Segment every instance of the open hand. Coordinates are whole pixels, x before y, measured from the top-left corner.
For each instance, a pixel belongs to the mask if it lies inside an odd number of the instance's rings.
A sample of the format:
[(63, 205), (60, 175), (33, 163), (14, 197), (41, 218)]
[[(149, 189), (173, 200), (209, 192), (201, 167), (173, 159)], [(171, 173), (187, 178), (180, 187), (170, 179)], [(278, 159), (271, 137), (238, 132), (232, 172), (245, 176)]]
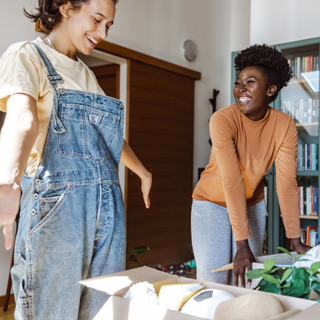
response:
[(150, 208), (150, 198), (149, 196), (152, 184), (152, 175), (149, 171), (146, 176), (146, 177), (141, 178), (141, 189), (143, 196), (144, 201), (146, 208)]
[(11, 249), (13, 242), (13, 224), (15, 220), (16, 214), (18, 213), (21, 193), (20, 188), (17, 184), (7, 185), (2, 184), (0, 187), (0, 226), (3, 226), (3, 232), (5, 240), (5, 249), (7, 250)]
[(245, 275), (246, 271), (252, 270), (252, 262), (255, 262), (254, 257), (250, 249), (248, 244), (248, 240), (243, 240), (241, 241), (237, 241), (237, 252), (235, 256), (233, 264), (234, 280), (234, 285), (238, 287), (239, 280), (240, 278), (241, 287), (245, 287)]

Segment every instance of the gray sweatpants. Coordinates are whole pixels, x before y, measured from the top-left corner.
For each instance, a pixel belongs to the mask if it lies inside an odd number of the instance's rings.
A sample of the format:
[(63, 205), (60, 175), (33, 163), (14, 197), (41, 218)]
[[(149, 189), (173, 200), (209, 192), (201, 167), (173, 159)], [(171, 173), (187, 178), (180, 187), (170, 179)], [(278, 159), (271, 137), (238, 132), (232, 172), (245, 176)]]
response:
[[(234, 239), (227, 209), (208, 201), (201, 201), (193, 199), (191, 221), (192, 243), (195, 258), (197, 267), (197, 280), (207, 281), (224, 284), (233, 284), (233, 272), (223, 271), (213, 273), (212, 271), (232, 262), (236, 252), (236, 244)], [(264, 199), (260, 203), (247, 207), (247, 212), (251, 234), (252, 237), (249, 240), (249, 246), (254, 256), (261, 256), (263, 251), (263, 244), (266, 222), (266, 207)]]

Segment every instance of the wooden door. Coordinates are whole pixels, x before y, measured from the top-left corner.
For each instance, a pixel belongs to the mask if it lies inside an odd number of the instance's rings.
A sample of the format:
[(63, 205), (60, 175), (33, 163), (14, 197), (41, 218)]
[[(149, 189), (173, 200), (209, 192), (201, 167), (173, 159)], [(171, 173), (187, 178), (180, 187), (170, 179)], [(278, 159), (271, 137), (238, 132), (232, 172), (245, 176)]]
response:
[(107, 96), (113, 97), (119, 99), (120, 89), (120, 66), (116, 64), (108, 64), (110, 65), (99, 66), (90, 68), (94, 73), (100, 86)]
[[(173, 263), (185, 262), (191, 258), (191, 240), (190, 221), (193, 181), (194, 84), (194, 79), (180, 74), (137, 61), (131, 59), (130, 70), (129, 143), (136, 154), (153, 176), (153, 184), (151, 194), (151, 207), (148, 211), (144, 206), (140, 188), (140, 179), (133, 173), (129, 171), (127, 190), (127, 242), (129, 251), (137, 245), (146, 245), (150, 247), (150, 252), (138, 258), (142, 265), (161, 263), (165, 265)], [(128, 268), (137, 266), (133, 263), (129, 262)]]

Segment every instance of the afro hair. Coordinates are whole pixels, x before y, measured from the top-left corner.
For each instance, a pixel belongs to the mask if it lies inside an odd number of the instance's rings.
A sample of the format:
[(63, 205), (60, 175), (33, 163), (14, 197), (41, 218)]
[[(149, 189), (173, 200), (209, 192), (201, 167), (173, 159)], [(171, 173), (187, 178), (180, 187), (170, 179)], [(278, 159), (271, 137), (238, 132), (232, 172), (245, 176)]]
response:
[(235, 69), (240, 72), (245, 68), (249, 66), (258, 66), (267, 77), (269, 86), (273, 85), (277, 85), (277, 90), (270, 102), (275, 101), (277, 97), (279, 92), (282, 88), (287, 86), (289, 82), (292, 77), (292, 70), (283, 54), (275, 48), (272, 48), (265, 44), (261, 45), (256, 44), (247, 48), (243, 50), (235, 57), (234, 61), (235, 65)]

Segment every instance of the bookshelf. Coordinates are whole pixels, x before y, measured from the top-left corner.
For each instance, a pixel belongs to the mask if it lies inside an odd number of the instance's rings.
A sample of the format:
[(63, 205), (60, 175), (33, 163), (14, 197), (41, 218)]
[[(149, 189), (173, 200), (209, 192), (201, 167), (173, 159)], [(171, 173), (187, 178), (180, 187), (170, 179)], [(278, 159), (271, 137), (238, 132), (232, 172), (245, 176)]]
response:
[[(297, 176), (297, 180), (299, 188), (300, 204), (301, 215), (300, 216), (300, 224), (303, 231), (311, 227), (320, 229), (320, 224), (318, 204), (319, 197), (317, 192), (320, 188), (319, 149), (320, 142), (319, 111), (319, 95), (320, 79), (319, 75), (320, 37), (300, 41), (280, 44), (276, 45), (277, 49), (281, 51), (285, 55), (293, 69), (294, 76), (289, 85), (281, 91), (276, 101), (269, 105), (289, 115), (295, 120), (298, 133), (298, 156), (297, 163), (298, 167)], [(285, 234), (278, 200), (276, 190), (276, 170), (274, 163), (265, 176), (264, 183), (267, 188), (266, 195), (267, 209), (268, 213), (267, 218), (267, 235), (266, 244), (268, 254), (273, 254), (279, 252), (277, 248), (280, 245), (286, 247), (287, 241)], [(234, 103), (233, 90), (236, 74), (234, 67), (234, 59), (238, 52), (232, 52), (231, 59), (231, 103)]]

